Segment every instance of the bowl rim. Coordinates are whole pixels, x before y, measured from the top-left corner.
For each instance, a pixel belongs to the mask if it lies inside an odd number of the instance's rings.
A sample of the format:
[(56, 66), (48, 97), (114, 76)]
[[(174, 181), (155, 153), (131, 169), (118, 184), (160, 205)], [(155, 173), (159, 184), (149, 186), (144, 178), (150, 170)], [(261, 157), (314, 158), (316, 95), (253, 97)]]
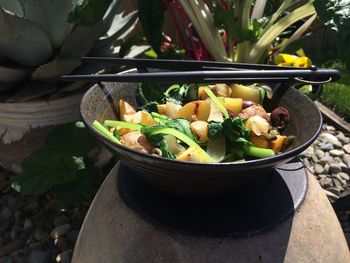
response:
[[(276, 155), (272, 157), (257, 159), (249, 160), (242, 162), (231, 162), (207, 163), (184, 161), (157, 156), (152, 155), (147, 153), (138, 152), (127, 147), (113, 142), (103, 135), (96, 131), (94, 127), (89, 123), (85, 120), (82, 108), (88, 96), (92, 93), (94, 89), (99, 88), (98, 84), (94, 84), (93, 86), (89, 88), (82, 98), (80, 106), (80, 112), (81, 118), (84, 124), (89, 127), (89, 129), (93, 135), (100, 139), (105, 145), (109, 146), (113, 145), (113, 147), (120, 148), (120, 150), (133, 154), (139, 157), (147, 159), (151, 161), (156, 159), (160, 161), (169, 163), (169, 165), (180, 165), (195, 167), (207, 167), (205, 166), (225, 167), (248, 168), (245, 166), (262, 166), (270, 164), (273, 166), (277, 163), (284, 160), (293, 158), (302, 152), (315, 141), (321, 132), (322, 128), (323, 120), (322, 114), (315, 104), (315, 106), (320, 121), (317, 129), (313, 136), (304, 143), (292, 150)], [(305, 96), (305, 99), (309, 100), (309, 102), (313, 103), (312, 100)]]

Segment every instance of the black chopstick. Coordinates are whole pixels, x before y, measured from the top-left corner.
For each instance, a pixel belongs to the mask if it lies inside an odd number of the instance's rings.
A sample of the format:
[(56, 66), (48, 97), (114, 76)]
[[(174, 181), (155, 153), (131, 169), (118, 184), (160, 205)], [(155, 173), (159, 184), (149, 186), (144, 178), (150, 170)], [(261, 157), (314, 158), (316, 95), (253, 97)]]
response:
[(112, 74), (86, 75), (70, 75), (61, 77), (63, 81), (73, 81), (84, 80), (96, 82), (104, 81), (123, 82), (142, 82), (146, 81), (169, 82), (194, 83), (213, 83), (223, 81), (248, 82), (250, 81), (257, 82), (262, 81), (266, 82), (287, 81), (295, 81), (295, 78), (300, 78), (305, 80), (316, 81), (320, 82), (329, 80), (334, 81), (338, 80), (340, 77), (339, 71), (331, 69), (326, 69), (310, 70), (306, 69), (290, 70), (266, 70), (254, 71), (250, 70), (238, 71), (223, 70), (215, 71), (167, 71), (144, 73)]
[(205, 70), (242, 70), (246, 69), (255, 70), (270, 70), (275, 69), (298, 70), (302, 68), (290, 67), (282, 67), (274, 65), (262, 64), (237, 63), (225, 62), (207, 61), (185, 60), (176, 60), (154, 59), (129, 59), (106, 57), (84, 57), (80, 60), (84, 63), (93, 63), (98, 64), (105, 67), (110, 66), (122, 66), (140, 68), (169, 69), (167, 70), (182, 71)]

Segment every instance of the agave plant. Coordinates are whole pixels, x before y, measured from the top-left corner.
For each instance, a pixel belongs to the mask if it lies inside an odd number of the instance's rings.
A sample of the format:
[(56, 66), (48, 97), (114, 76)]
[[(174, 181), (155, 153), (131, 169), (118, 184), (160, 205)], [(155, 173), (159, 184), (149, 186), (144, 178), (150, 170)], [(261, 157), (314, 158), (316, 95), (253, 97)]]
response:
[[(116, 56), (118, 51), (117, 43), (127, 35), (135, 26), (137, 15), (136, 10), (126, 15), (117, 12), (121, 2), (120, 0), (0, 0), (0, 94), (3, 98), (5, 94), (26, 94), (26, 98), (31, 98), (54, 92), (72, 89), (71, 84), (68, 88), (58, 81), (63, 74), (68, 74), (76, 70), (80, 71), (87, 68), (81, 66), (80, 58), (87, 55), (102, 56)], [(90, 68), (90, 72), (96, 70)]]

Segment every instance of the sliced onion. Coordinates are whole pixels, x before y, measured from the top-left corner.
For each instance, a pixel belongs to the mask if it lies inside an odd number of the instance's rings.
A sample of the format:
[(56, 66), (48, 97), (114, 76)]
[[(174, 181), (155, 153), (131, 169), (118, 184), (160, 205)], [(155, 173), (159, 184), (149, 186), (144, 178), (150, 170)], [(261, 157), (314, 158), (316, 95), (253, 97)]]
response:
[(226, 154), (226, 150), (225, 137), (221, 137), (215, 140), (209, 140), (207, 144), (207, 152), (210, 157), (216, 162), (219, 162), (223, 160)]
[(170, 151), (176, 155), (180, 153), (185, 151), (186, 149), (186, 148), (182, 146), (182, 145), (178, 143), (176, 138), (174, 136), (170, 135), (165, 135), (164, 137), (167, 143), (169, 150)]

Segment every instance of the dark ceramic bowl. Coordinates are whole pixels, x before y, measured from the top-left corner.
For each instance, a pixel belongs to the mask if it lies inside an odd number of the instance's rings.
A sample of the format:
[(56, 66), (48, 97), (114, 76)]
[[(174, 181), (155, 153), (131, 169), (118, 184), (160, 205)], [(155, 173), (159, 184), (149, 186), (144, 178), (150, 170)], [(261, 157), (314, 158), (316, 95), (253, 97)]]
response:
[(284, 134), (297, 136), (295, 142), (283, 153), (273, 157), (247, 161), (243, 163), (196, 163), (173, 160), (141, 153), (114, 143), (98, 133), (91, 125), (95, 119), (102, 122), (106, 119), (118, 119), (118, 99), (124, 99), (133, 105), (137, 105), (135, 97), (136, 83), (103, 83), (103, 89), (96, 84), (88, 90), (81, 102), (81, 112), (83, 120), (90, 131), (114, 153), (119, 157), (122, 163), (135, 171), (154, 186), (167, 192), (187, 196), (200, 196), (225, 193), (242, 189), (248, 185), (247, 189), (253, 189), (263, 186), (270, 177), (275, 167), (292, 159), (307, 148), (317, 137), (322, 127), (322, 118), (320, 112), (312, 101), (293, 88), (279, 87), (270, 101), (264, 107), (269, 111), (278, 106), (283, 106), (289, 110), (291, 117), (291, 121), (285, 130)]

